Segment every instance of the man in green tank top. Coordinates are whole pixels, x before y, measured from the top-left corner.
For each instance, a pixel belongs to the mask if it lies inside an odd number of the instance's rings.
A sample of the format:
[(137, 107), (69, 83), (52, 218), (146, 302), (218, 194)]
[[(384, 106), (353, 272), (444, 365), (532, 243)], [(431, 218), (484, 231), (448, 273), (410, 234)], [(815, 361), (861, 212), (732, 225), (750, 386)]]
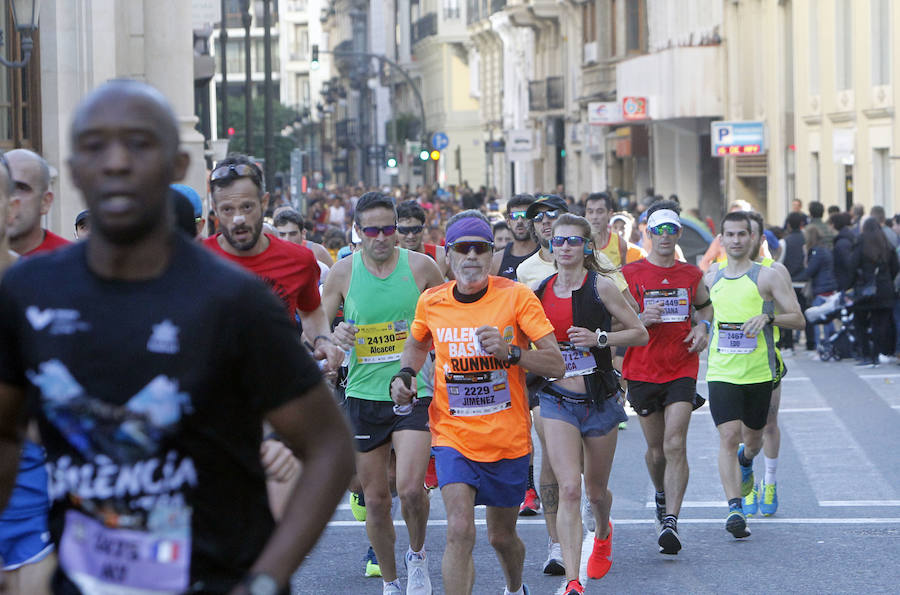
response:
[(428, 425), (429, 398), (419, 399), (407, 415), (396, 414), (387, 388), (392, 377), (400, 371), (400, 360), (421, 291), (442, 284), (443, 278), (435, 262), (426, 255), (397, 247), (397, 215), (393, 200), (385, 194), (370, 191), (359, 198), (354, 216), (355, 228), (361, 239), (361, 248), (350, 257), (338, 261), (330, 271), (322, 296), (323, 307), (329, 319), (333, 319), (340, 304), (344, 303), (344, 321), (334, 329), (333, 338), (336, 343), (351, 351), (349, 355), (345, 408), (353, 427), (357, 452), (356, 465), (366, 504), (366, 530), (379, 563), (384, 583), (383, 593), (400, 593), (394, 551), (395, 533), (391, 516), (391, 496), (388, 477), (392, 445), (396, 458), (396, 486), (410, 538), (410, 546), (406, 556), (408, 575), (407, 593), (432, 593), (423, 546), (430, 505), (423, 485), (430, 452), (431, 436)]
[(744, 211), (726, 214), (722, 224), (720, 239), (728, 256), (727, 266), (710, 269), (705, 278), (714, 308), (713, 333), (709, 348), (707, 377), (711, 413), (720, 435), (718, 464), (720, 476), (729, 506), (725, 529), (737, 538), (750, 536), (742, 506), (742, 497), (753, 488), (752, 459), (761, 450), (763, 431), (766, 423), (777, 366), (773, 332), (774, 325), (790, 330), (804, 328), (805, 321), (792, 288), (778, 272), (750, 260), (754, 244), (750, 219)]

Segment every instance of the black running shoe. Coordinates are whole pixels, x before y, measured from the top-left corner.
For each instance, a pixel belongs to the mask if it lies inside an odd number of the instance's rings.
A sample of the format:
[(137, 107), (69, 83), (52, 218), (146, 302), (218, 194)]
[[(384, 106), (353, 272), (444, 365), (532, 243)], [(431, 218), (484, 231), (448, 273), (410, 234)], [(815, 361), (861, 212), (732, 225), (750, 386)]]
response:
[(658, 539), (658, 544), (660, 549), (660, 553), (670, 555), (676, 555), (682, 546), (677, 530), (677, 522), (675, 518), (671, 517), (666, 517), (663, 521), (661, 530)]
[(726, 520), (726, 530), (737, 539), (749, 537), (751, 533), (747, 526), (744, 514), (739, 510), (731, 510)]
[(655, 497), (655, 511), (656, 517), (657, 529), (660, 531), (663, 520), (666, 515), (666, 503), (664, 494), (661, 498), (658, 494)]

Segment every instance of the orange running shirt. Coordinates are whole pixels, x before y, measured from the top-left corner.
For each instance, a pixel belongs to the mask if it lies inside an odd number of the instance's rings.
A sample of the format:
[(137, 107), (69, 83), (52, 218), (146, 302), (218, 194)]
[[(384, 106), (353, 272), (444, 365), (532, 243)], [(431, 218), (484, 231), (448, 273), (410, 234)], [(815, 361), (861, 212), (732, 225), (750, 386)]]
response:
[(525, 371), (517, 365), (509, 365), (482, 351), (475, 335), (476, 328), (487, 325), (496, 326), (505, 340), (526, 350), (530, 341), (540, 339), (554, 331), (534, 293), (523, 284), (502, 277), (490, 276), (487, 293), (474, 303), (461, 303), (452, 296), (455, 280), (428, 290), (419, 297), (411, 334), (418, 342), (433, 342), (436, 356), (435, 369), (435, 391), (429, 411), (432, 446), (451, 446), (468, 459), (479, 462), (491, 462), (529, 455), (531, 421), (525, 387)]

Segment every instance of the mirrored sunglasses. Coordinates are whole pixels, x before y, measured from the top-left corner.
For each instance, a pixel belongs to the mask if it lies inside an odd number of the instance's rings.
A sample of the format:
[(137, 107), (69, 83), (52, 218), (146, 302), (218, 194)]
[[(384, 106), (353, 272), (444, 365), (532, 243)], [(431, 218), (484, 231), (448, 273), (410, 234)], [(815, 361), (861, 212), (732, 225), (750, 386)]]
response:
[(494, 242), (482, 241), (458, 241), (450, 244), (446, 247), (460, 254), (467, 255), (471, 250), (475, 250), (476, 254), (480, 255), (493, 250)]
[(588, 240), (581, 236), (553, 236), (550, 241), (554, 247), (562, 247), (567, 241), (570, 247), (582, 247)]

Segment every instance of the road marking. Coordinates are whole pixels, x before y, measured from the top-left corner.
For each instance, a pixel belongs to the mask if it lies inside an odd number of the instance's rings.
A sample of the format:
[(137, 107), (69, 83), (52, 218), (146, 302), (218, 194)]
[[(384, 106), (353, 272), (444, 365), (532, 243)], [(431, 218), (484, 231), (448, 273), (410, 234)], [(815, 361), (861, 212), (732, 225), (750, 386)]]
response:
[(859, 377), (863, 379), (883, 379), (900, 378), (900, 373), (896, 373), (894, 374), (874, 374), (866, 375), (860, 374)]
[[(900, 524), (900, 517), (865, 517), (843, 518), (806, 518), (752, 517), (752, 523), (792, 525), (793, 524), (860, 525), (883, 524)], [(677, 522), (681, 525), (688, 524), (724, 524), (724, 518), (701, 518), (697, 519), (679, 518)], [(655, 519), (613, 519), (613, 525), (651, 525), (655, 523)], [(364, 523), (356, 521), (330, 521), (327, 526), (332, 528), (353, 527), (364, 530)], [(543, 519), (525, 519), (519, 518), (516, 525), (537, 525), (544, 526), (545, 522)], [(427, 526), (447, 526), (447, 520), (429, 520)], [(486, 526), (486, 519), (475, 519), (475, 526)], [(405, 527), (405, 520), (396, 520), (392, 523), (397, 527)]]
[(900, 506), (900, 500), (832, 500), (830, 501), (820, 501), (818, 506), (825, 507), (893, 507)]

